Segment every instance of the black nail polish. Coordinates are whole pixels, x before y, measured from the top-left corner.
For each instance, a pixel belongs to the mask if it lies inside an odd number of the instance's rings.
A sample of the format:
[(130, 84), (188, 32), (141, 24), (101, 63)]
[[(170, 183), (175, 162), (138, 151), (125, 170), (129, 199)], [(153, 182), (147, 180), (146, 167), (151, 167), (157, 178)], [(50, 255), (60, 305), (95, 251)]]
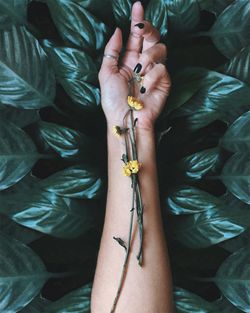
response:
[(140, 89), (140, 93), (144, 94), (146, 92), (146, 88), (142, 86)]
[(138, 74), (138, 72), (139, 74), (142, 68), (142, 65), (139, 63), (135, 66), (134, 71), (134, 72)]
[(141, 29), (143, 29), (145, 25), (143, 24), (145, 23), (138, 23), (133, 26), (135, 26)]

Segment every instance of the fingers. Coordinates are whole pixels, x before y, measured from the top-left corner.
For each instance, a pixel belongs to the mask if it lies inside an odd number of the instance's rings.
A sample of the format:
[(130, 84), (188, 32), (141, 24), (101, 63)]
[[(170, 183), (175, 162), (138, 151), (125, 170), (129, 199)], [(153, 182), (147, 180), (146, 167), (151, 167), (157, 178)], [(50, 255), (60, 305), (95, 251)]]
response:
[(129, 38), (127, 44), (126, 50), (132, 52), (140, 53), (142, 48), (142, 44), (143, 38), (142, 36), (143, 32), (142, 28), (134, 25), (139, 25), (143, 22), (144, 18), (144, 10), (142, 4), (138, 1), (137, 3), (136, 1), (132, 7), (131, 18), (131, 26)]
[(149, 93), (156, 89), (167, 95), (169, 94), (171, 83), (169, 75), (166, 68), (163, 64), (155, 64), (153, 68), (145, 75), (143, 81), (143, 85), (140, 90), (141, 95), (142, 94)]
[(110, 74), (115, 73), (118, 71), (118, 65), (119, 55), (122, 48), (122, 33), (120, 29), (118, 28), (117, 27), (114, 33), (108, 42), (105, 48), (103, 60), (101, 68), (100, 74), (101, 76), (103, 72), (106, 76), (106, 74)]
[(154, 63), (160, 63), (160, 62), (164, 63), (166, 59), (167, 55), (167, 48), (164, 44), (160, 43), (158, 43), (145, 51), (140, 55), (139, 60), (139, 64), (141, 64), (141, 73), (147, 73), (147, 71), (151, 69)]
[(160, 35), (159, 31), (155, 28), (154, 28), (150, 22), (146, 21), (144, 23), (145, 26), (144, 27), (143, 39), (144, 38), (143, 42), (143, 46), (142, 51), (144, 51), (152, 47), (160, 41)]

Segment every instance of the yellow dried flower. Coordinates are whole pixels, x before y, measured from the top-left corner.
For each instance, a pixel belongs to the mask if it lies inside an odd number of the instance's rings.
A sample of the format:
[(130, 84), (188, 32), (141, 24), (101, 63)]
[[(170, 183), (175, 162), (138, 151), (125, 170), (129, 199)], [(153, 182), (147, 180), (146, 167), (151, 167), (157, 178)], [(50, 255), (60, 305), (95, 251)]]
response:
[(141, 103), (139, 100), (132, 96), (128, 96), (128, 97), (127, 101), (129, 106), (134, 109), (137, 110), (141, 110), (143, 107), (142, 101)]
[(113, 126), (112, 129), (113, 134), (118, 137), (120, 137), (122, 133), (122, 131), (120, 127), (118, 126)]
[(129, 167), (131, 172), (134, 174), (138, 173), (140, 169), (141, 165), (142, 164), (137, 161), (139, 160), (133, 160), (129, 162)]
[(127, 164), (123, 165), (123, 174), (126, 176), (131, 176), (132, 173), (130, 169), (130, 164), (129, 163), (125, 163)]

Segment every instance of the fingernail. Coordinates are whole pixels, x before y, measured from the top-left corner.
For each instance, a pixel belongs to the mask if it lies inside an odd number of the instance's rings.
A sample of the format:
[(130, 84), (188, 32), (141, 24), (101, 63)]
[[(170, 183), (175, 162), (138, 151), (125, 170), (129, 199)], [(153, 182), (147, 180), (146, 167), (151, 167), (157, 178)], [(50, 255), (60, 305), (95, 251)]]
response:
[(141, 29), (143, 29), (145, 25), (143, 24), (145, 23), (138, 23), (133, 26), (135, 26)]
[(138, 72), (139, 74), (142, 68), (142, 65), (139, 63), (135, 66), (134, 71), (134, 72), (138, 74)]
[(146, 92), (146, 88), (142, 86), (140, 89), (140, 93), (144, 94)]

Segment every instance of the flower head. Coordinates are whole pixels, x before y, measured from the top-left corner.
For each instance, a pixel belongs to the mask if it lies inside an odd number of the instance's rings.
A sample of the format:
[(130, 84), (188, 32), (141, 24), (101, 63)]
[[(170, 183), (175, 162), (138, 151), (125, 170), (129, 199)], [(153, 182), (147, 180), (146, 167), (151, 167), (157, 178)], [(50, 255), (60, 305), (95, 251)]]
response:
[(142, 164), (137, 161), (139, 160), (133, 160), (129, 162), (129, 167), (131, 172), (135, 174), (139, 172), (141, 165)]
[(132, 172), (131, 172), (129, 163), (125, 163), (127, 164), (124, 164), (122, 170), (123, 168), (123, 172), (124, 176), (131, 176)]
[(122, 131), (120, 127), (118, 126), (113, 126), (112, 129), (113, 134), (118, 137), (120, 137), (122, 133)]
[(132, 96), (128, 96), (128, 97), (127, 101), (129, 106), (134, 109), (137, 110), (141, 110), (143, 107), (143, 103), (134, 97)]

